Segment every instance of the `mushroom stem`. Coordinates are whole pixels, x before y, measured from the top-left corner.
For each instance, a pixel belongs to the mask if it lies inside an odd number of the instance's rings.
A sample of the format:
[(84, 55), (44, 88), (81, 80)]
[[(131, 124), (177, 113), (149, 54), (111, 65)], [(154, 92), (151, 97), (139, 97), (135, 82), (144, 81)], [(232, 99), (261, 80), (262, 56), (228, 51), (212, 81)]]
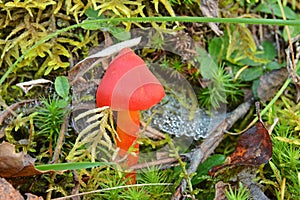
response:
[[(136, 155), (129, 154), (127, 158), (127, 162), (126, 163), (127, 167), (133, 166), (133, 165), (137, 164), (138, 161), (139, 145), (136, 141), (138, 136), (140, 121), (139, 111), (130, 111), (127, 110), (123, 111), (118, 111), (117, 124), (117, 131), (119, 139), (116, 145), (120, 148), (119, 155), (119, 156), (124, 157), (128, 152), (129, 149), (131, 153), (135, 153)], [(135, 183), (136, 176), (135, 172), (131, 173), (126, 176), (132, 178), (131, 183)], [(132, 150), (132, 152), (130, 148), (134, 148)]]

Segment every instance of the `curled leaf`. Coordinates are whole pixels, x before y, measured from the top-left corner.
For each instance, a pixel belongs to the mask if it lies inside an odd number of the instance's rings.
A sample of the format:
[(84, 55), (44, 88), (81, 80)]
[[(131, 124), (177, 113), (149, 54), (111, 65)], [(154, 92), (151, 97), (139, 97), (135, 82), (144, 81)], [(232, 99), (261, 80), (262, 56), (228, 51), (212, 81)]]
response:
[(44, 173), (40, 171), (34, 168), (34, 159), (28, 155), (25, 155), (23, 152), (17, 153), (15, 151), (14, 145), (11, 144), (6, 142), (3, 142), (0, 146), (0, 176), (5, 178), (9, 177), (30, 176)]
[[(256, 125), (252, 127), (248, 130), (242, 135), (241, 135), (239, 139), (235, 150), (229, 157), (229, 163), (228, 163), (211, 168), (208, 174), (214, 176), (216, 172), (226, 167), (239, 166), (243, 165), (250, 166), (258, 166), (265, 163), (268, 163), (272, 156), (272, 144), (270, 136), (268, 131), (265, 127), (259, 115), (257, 110), (258, 117), (259, 116), (259, 120)], [(257, 109), (258, 111), (258, 104)]]

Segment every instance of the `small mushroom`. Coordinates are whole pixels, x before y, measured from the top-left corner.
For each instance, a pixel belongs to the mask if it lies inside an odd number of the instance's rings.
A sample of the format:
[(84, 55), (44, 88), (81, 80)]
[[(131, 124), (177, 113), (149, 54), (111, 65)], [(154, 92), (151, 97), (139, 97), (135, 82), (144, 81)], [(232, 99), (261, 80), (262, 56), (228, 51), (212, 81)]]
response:
[[(110, 64), (98, 87), (96, 95), (96, 102), (98, 107), (106, 106), (110, 106), (113, 110), (118, 111), (117, 120), (117, 131), (119, 139), (116, 144), (120, 149), (120, 156), (125, 156), (129, 149), (133, 147), (133, 152), (136, 155), (129, 154), (126, 161), (127, 166), (132, 166), (138, 162), (139, 144), (136, 142), (138, 135), (140, 123), (140, 115), (139, 111), (148, 109), (161, 101), (165, 94), (163, 87), (154, 75), (150, 71), (143, 60), (138, 56), (129, 48), (123, 48), (119, 54)], [(129, 175), (132, 179), (133, 184), (135, 181), (135, 174), (134, 172)]]

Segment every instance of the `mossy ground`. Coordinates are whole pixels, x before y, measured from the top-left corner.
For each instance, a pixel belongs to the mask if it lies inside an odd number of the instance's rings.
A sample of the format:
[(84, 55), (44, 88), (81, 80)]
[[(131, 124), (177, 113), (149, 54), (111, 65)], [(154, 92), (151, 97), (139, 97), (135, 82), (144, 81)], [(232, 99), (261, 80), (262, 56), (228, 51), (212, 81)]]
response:
[[(58, 31), (89, 19), (124, 17), (165, 16), (203, 16), (198, 1), (191, 0), (165, 1), (161, 0), (147, 1), (114, 1), (92, 0), (82, 1), (60, 0), (56, 1), (50, 0), (41, 2), (25, 0), (26, 1), (0, 1), (0, 60), (2, 81), (0, 89), (1, 117), (0, 141), (6, 141), (15, 145), (17, 153), (22, 151), (36, 159), (35, 165), (71, 162), (94, 161), (95, 157), (92, 151), (108, 152), (111, 139), (114, 135), (112, 112), (101, 113), (101, 125), (108, 134), (94, 140), (95, 145), (98, 141), (105, 140), (106, 145), (103, 149), (92, 148), (88, 149), (77, 142), (78, 132), (72, 128), (72, 115), (70, 115), (72, 90), (63, 91), (55, 84), (47, 84), (35, 87), (26, 93), (15, 84), (42, 78), (55, 82), (58, 77), (68, 77), (71, 67), (86, 57), (93, 48), (108, 40), (120, 41), (120, 33), (142, 27), (151, 27), (167, 34), (177, 34), (179, 39), (187, 35), (202, 49), (193, 49), (201, 55), (193, 62), (186, 61), (190, 54), (184, 53), (190, 41), (182, 40), (174, 47), (187, 57), (181, 58), (162, 49), (169, 38), (161, 34), (153, 35), (152, 39), (153, 49), (145, 48), (137, 53), (145, 60), (159, 60), (162, 67), (171, 68), (187, 79), (195, 91), (199, 105), (207, 110), (216, 108), (221, 104), (226, 105), (229, 113), (250, 96), (262, 101), (262, 107), (271, 106), (262, 117), (268, 127), (279, 119), (272, 132), (273, 152), (272, 161), (256, 171), (255, 181), (263, 187), (262, 191), (271, 199), (296, 199), (300, 196), (299, 191), (300, 181), (299, 176), (300, 164), (299, 139), (300, 122), (299, 85), (291, 80), (282, 93), (278, 93), (279, 88), (287, 79), (284, 73), (296, 80), (299, 73), (299, 26), (289, 26), (289, 31), (282, 26), (260, 25), (230, 24), (220, 23), (219, 27), (224, 33), (218, 36), (207, 23), (192, 23), (160, 22), (144, 23), (130, 22), (112, 23), (108, 22), (74, 28), (63, 32), (43, 42), (40, 40)], [(85, 192), (121, 186), (125, 186), (128, 182), (124, 173), (112, 166), (100, 166), (95, 168), (58, 172), (54, 172), (29, 177), (11, 178), (10, 182), (24, 194), (29, 192), (47, 199), (70, 195), (72, 191)], [(179, 162), (180, 166), (169, 166), (160, 171), (156, 168), (145, 169), (137, 178), (139, 184), (154, 184), (124, 189), (119, 188), (93, 194), (86, 195), (84, 199), (170, 199), (183, 176), (188, 179), (185, 169), (188, 165), (184, 159)], [(230, 1), (219, 1), (219, 16), (232, 18), (238, 16), (258, 18), (281, 18), (284, 14), (288, 20), (300, 19), (300, 4), (295, 1), (288, 1), (283, 6), (276, 1), (271, 1), (267, 4), (263, 1)], [(197, 170), (196, 179), (191, 181), (193, 191), (190, 187), (187, 193), (192, 192), (197, 199), (213, 199), (215, 192), (215, 186), (218, 181), (230, 182), (233, 172), (228, 172), (219, 177), (211, 177)], [(221, 162), (234, 151), (237, 136), (226, 134), (222, 142), (209, 159), (211, 163), (200, 165), (200, 169), (207, 172), (213, 164)], [(275, 90), (260, 85), (264, 76), (275, 70), (283, 70), (292, 59), (286, 56), (286, 49), (289, 44), (293, 45), (294, 64), (271, 80), (265, 78), (266, 82), (274, 85)], [(232, 127), (231, 132), (242, 131), (256, 115), (252, 107), (244, 118), (239, 119)], [(147, 145), (157, 147), (170, 141), (166, 140), (162, 141), (149, 142), (143, 148), (147, 151)], [(7, 75), (5, 74), (19, 58), (18, 64)], [(202, 142), (201, 140), (193, 143), (187, 152)], [(175, 147), (172, 154), (175, 158), (180, 159)], [(231, 192), (230, 199), (246, 199), (238, 197)], [(28, 52), (28, 48), (40, 42), (33, 50)], [(12, 104), (16, 105), (8, 115), (7, 112)], [(275, 101), (271, 101), (277, 93), (280, 97)], [(29, 99), (34, 99), (29, 103), (22, 102)], [(290, 38), (298, 38), (298, 40), (291, 42)], [(174, 184), (172, 185), (160, 185), (155, 183)], [(99, 81), (101, 77), (92, 77)], [(264, 100), (264, 95), (271, 97)], [(232, 186), (242, 186), (232, 183)], [(59, 151), (59, 156), (54, 154)], [(208, 66), (213, 68), (202, 68)]]

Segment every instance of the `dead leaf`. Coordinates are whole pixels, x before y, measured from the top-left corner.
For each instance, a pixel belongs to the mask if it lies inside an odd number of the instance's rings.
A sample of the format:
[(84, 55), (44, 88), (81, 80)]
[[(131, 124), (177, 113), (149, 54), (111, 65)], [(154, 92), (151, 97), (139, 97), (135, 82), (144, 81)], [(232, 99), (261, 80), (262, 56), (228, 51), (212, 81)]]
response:
[(214, 176), (216, 172), (222, 169), (227, 167), (242, 166), (246, 165), (247, 166), (258, 166), (262, 164), (266, 163), (271, 159), (272, 155), (272, 144), (270, 136), (268, 131), (265, 127), (260, 117), (259, 112), (259, 104), (256, 104), (257, 108), (257, 113), (259, 117), (259, 120), (256, 125), (252, 127), (243, 134), (239, 138), (235, 151), (229, 156), (229, 162), (225, 164), (213, 167), (209, 172), (209, 175)]
[(33, 88), (35, 86), (40, 86), (44, 84), (51, 83), (52, 83), (51, 81), (44, 79), (35, 79), (37, 80), (33, 80), (29, 81), (16, 84), (16, 86), (20, 87), (23, 91), (27, 94), (29, 90)]
[(35, 169), (34, 164), (34, 159), (28, 155), (26, 155), (22, 152), (18, 153), (15, 152), (15, 148), (12, 144), (5, 142), (3, 142), (0, 146), (0, 176), (5, 178), (9, 177), (30, 176), (45, 173)]
[(0, 199), (3, 200), (24, 200), (24, 199), (20, 193), (16, 190), (15, 190), (11, 184), (7, 182), (4, 178), (0, 178)]
[(41, 197), (39, 197), (35, 195), (29, 193), (25, 193), (25, 194), (27, 197), (27, 199), (25, 200), (43, 200), (43, 198)]
[(282, 68), (278, 70), (274, 70), (260, 77), (259, 82), (259, 84), (257, 90), (257, 94), (261, 101), (265, 102), (265, 101), (269, 100), (275, 95), (278, 90), (283, 84), (288, 75), (286, 68)]
[(107, 48), (94, 54), (89, 56), (81, 61), (79, 62), (82, 62), (86, 60), (87, 59), (93, 58), (97, 58), (109, 56), (115, 53), (117, 53), (123, 49), (127, 47), (129, 48), (135, 46), (139, 44), (142, 38), (140, 37), (136, 37), (138, 38), (135, 38), (118, 43), (114, 45), (110, 46)]
[(227, 200), (225, 193), (226, 192), (226, 188), (227, 188), (229, 184), (227, 183), (225, 183), (221, 181), (220, 181), (216, 183), (215, 186), (215, 195), (214, 200)]
[(251, 128), (242, 135), (239, 139), (236, 149), (230, 157), (231, 163), (231, 164), (244, 165), (249, 165), (258, 166), (269, 161), (272, 155), (272, 145), (271, 140), (269, 134), (267, 130), (264, 126), (263, 122), (259, 121), (256, 126), (255, 126)]

